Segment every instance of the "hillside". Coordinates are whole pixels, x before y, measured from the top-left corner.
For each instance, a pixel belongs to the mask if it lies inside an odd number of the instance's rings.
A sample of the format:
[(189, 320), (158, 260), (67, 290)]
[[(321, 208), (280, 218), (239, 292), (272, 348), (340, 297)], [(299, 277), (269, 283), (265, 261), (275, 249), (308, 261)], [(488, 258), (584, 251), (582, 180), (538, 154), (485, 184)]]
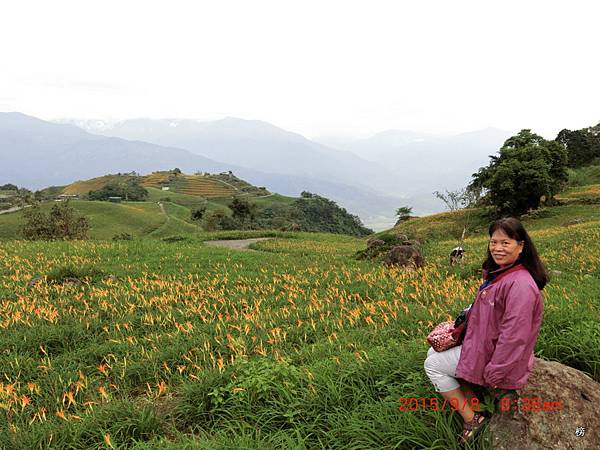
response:
[[(480, 283), (479, 272), (487, 240), (485, 220), (464, 241), (467, 251), (463, 266), (449, 268), (447, 259), (467, 212), (457, 212), (412, 219), (396, 230), (424, 234), (425, 269), (412, 273), (382, 267), (378, 262), (354, 260), (353, 254), (366, 246), (366, 238), (317, 233), (247, 232), (198, 233), (180, 241), (143, 240), (112, 242), (4, 242), (0, 249), (0, 298), (13, 299), (1, 304), (4, 332), (0, 334), (1, 364), (7, 414), (0, 415), (0, 428), (18, 427), (18, 433), (0, 433), (0, 447), (18, 450), (45, 447), (50, 433), (57, 445), (73, 448), (102, 448), (108, 438), (115, 448), (292, 448), (431, 449), (452, 448), (460, 427), (456, 414), (448, 410), (399, 411), (399, 398), (439, 398), (422, 368), (428, 349), (424, 338), (435, 324), (451, 317), (471, 302)], [(566, 204), (524, 221), (552, 277), (544, 292), (544, 320), (534, 354), (575, 367), (600, 382), (600, 247), (600, 204)], [(201, 245), (204, 239), (261, 236), (276, 237), (253, 245), (255, 252), (239, 252)], [(178, 205), (165, 206), (168, 221), (153, 223), (154, 233), (165, 235), (185, 221), (185, 211)], [(107, 207), (114, 214), (128, 206), (95, 202), (73, 202), (91, 208)], [(156, 203), (138, 209), (139, 218), (160, 209)], [(82, 284), (61, 283), (65, 276), (81, 276)], [(492, 449), (488, 435), (483, 434), (478, 448)], [(567, 420), (573, 409), (550, 413)], [(34, 283), (30, 281), (46, 276), (55, 281)]]
[(157, 171), (147, 175), (140, 176), (128, 174), (107, 175), (86, 180), (72, 183), (64, 187), (62, 193), (66, 194), (83, 196), (93, 190), (97, 190), (111, 183), (123, 183), (129, 180), (137, 180), (142, 186), (165, 190), (165, 194), (175, 193), (202, 198), (230, 198), (236, 195), (269, 195), (268, 190), (255, 187), (231, 174), (198, 174), (192, 175), (170, 171)]
[[(42, 199), (42, 211), (47, 215), (54, 202), (64, 200), (64, 196), (70, 196), (70, 204), (78, 215), (89, 218), (91, 239), (109, 239), (118, 236), (144, 237), (154, 239), (160, 238), (193, 236), (202, 230), (287, 230), (357, 234), (367, 234), (373, 232), (364, 227), (357, 218), (329, 200), (319, 196), (310, 194), (310, 198), (294, 198), (270, 193), (263, 187), (256, 187), (235, 176), (231, 172), (214, 175), (206, 173), (190, 175), (175, 170), (155, 172), (144, 176), (134, 174), (115, 174), (78, 181), (62, 187), (54, 186), (29, 195), (27, 202), (32, 202), (33, 198)], [(0, 239), (19, 239), (25, 211), (11, 211), (7, 214), (0, 214)], [(103, 201), (114, 195), (120, 196), (121, 200), (114, 202)]]

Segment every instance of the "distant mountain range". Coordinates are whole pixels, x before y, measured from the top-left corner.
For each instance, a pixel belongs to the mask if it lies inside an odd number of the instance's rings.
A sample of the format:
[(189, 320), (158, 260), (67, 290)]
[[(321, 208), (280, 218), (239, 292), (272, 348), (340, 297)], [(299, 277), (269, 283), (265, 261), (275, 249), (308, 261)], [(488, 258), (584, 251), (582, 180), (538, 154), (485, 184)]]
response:
[[(408, 196), (416, 196), (442, 189), (454, 190), (464, 186), (470, 182), (471, 175), (481, 167), (489, 164), (489, 156), (496, 153), (507, 138), (516, 133), (509, 131), (491, 128), (450, 136), (438, 136), (407, 131), (389, 130), (375, 135), (367, 139), (338, 141), (338, 148), (348, 151), (393, 170), (402, 180), (402, 191)], [(332, 142), (332, 137), (319, 139), (320, 142)]]
[(416, 214), (426, 214), (443, 210), (443, 205), (431, 194), (434, 190), (459, 188), (467, 184), (472, 173), (488, 162), (488, 155), (493, 154), (512, 133), (500, 130), (489, 129), (448, 137), (439, 137), (416, 133), (390, 130), (366, 139), (352, 141), (333, 137), (317, 142), (262, 121), (229, 118), (213, 121), (135, 119), (116, 123), (70, 120), (52, 123), (18, 113), (0, 113), (0, 184), (9, 182), (35, 189), (52, 185), (60, 185), (109, 173), (136, 171), (142, 173), (178, 167), (187, 172), (203, 171), (212, 172), (231, 171), (251, 183), (285, 195), (298, 196), (303, 189), (330, 198), (354, 214), (358, 214), (369, 227), (376, 221), (381, 229), (393, 223), (395, 210), (401, 206), (410, 205)]

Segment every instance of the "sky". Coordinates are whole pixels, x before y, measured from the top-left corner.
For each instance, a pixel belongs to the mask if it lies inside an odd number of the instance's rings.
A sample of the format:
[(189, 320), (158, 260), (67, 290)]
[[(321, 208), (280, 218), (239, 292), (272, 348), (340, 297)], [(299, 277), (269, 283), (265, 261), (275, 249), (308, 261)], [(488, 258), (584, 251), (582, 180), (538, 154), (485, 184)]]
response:
[(263, 120), (308, 137), (323, 136), (363, 137), (388, 129), (441, 133), (458, 133), (488, 127), (516, 130), (529, 128), (550, 140), (563, 128), (576, 129), (600, 123), (600, 59), (598, 55), (600, 2), (588, 1), (393, 1), (313, 0), (117, 1), (37, 1), (21, 0), (0, 5), (0, 111), (18, 111), (48, 120), (70, 118), (116, 120), (141, 117), (210, 120), (228, 117)]

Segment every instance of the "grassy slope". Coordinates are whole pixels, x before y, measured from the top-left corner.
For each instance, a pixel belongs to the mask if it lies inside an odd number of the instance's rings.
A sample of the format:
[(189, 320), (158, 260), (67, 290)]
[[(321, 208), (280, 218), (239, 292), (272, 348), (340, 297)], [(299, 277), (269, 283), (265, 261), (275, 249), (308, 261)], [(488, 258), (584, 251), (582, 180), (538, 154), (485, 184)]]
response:
[[(454, 314), (471, 301), (480, 282), (477, 273), (486, 245), (485, 223), (464, 241), (468, 252), (463, 267), (449, 268), (446, 259), (465, 212), (413, 219), (406, 224), (430, 236), (424, 246), (426, 269), (411, 274), (382, 268), (377, 262), (352, 260), (353, 252), (366, 246), (366, 239), (323, 234), (277, 233), (280, 238), (253, 245), (261, 252), (238, 252), (203, 246), (196, 239), (168, 244), (159, 241), (51, 243), (7, 242), (0, 250), (0, 298), (27, 298), (27, 303), (6, 302), (0, 311), (2, 318), (20, 314), (18, 321), (5, 323), (6, 332), (0, 334), (0, 375), (15, 385), (19, 395), (29, 395), (33, 403), (23, 409), (17, 402), (11, 420), (19, 433), (0, 433), (0, 446), (17, 449), (37, 448), (53, 435), (53, 446), (94, 449), (104, 445), (107, 433), (114, 444), (140, 449), (219, 448), (451, 449), (459, 429), (458, 415), (447, 410), (398, 411), (398, 397), (437, 397), (422, 367), (427, 348), (424, 337), (434, 324)], [(600, 380), (600, 348), (597, 340), (600, 317), (600, 205), (571, 205), (548, 209), (545, 217), (525, 221), (548, 268), (559, 271), (545, 290), (544, 321), (535, 354), (569, 364)], [(67, 262), (94, 267), (117, 277), (117, 281), (97, 281), (78, 287), (51, 286), (27, 287), (27, 281)], [(75, 404), (67, 407), (62, 394), (72, 390), (81, 373), (85, 378)], [(198, 234), (198, 239), (255, 235), (251, 233)], [(29, 421), (39, 407), (47, 408), (48, 421)], [(184, 221), (183, 211), (166, 205), (171, 218)], [(579, 215), (587, 221), (576, 225), (562, 226)], [(37, 383), (40, 392), (29, 393), (26, 382)], [(6, 429), (6, 415), (0, 415), (0, 428)], [(67, 421), (56, 416), (55, 411), (66, 413)], [(86, 401), (96, 401), (92, 409), (84, 406)], [(232, 367), (229, 357), (240, 358)]]
[[(166, 218), (161, 214), (157, 203), (139, 202), (116, 203), (93, 201), (70, 201), (70, 205), (74, 208), (76, 212), (88, 218), (91, 226), (90, 235), (91, 239), (110, 239), (117, 233), (128, 233), (136, 237), (143, 237), (155, 230), (166, 222)], [(0, 239), (10, 239), (19, 235), (19, 230), (23, 221), (23, 210), (15, 213), (0, 215)], [(49, 211), (55, 202), (42, 203), (42, 210)]]
[(106, 175), (104, 176), (98, 177), (87, 180), (80, 180), (65, 186), (62, 192), (66, 194), (84, 195), (93, 190), (98, 190), (110, 183), (121, 182), (125, 181), (134, 177), (127, 175)]

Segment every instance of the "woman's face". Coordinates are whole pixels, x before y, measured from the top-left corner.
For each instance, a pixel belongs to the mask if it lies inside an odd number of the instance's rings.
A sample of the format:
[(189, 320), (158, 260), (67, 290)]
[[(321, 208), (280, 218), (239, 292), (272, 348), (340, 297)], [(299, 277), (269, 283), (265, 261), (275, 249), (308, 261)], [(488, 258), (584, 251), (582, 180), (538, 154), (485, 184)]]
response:
[(511, 238), (502, 230), (500, 229), (495, 231), (490, 239), (489, 248), (491, 254), (495, 262), (502, 268), (511, 265), (516, 261), (523, 249), (524, 244), (523, 241), (517, 241)]

